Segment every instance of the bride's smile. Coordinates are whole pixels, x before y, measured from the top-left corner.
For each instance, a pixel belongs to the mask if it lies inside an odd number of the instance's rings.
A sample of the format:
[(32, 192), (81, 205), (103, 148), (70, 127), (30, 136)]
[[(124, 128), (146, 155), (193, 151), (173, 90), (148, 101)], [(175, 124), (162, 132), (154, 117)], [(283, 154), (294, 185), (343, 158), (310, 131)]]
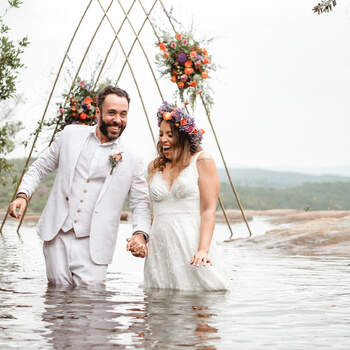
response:
[(162, 151), (164, 155), (167, 159), (172, 160), (173, 156), (173, 152), (174, 140), (172, 130), (169, 122), (163, 121), (160, 126), (159, 138), (159, 142), (161, 146)]

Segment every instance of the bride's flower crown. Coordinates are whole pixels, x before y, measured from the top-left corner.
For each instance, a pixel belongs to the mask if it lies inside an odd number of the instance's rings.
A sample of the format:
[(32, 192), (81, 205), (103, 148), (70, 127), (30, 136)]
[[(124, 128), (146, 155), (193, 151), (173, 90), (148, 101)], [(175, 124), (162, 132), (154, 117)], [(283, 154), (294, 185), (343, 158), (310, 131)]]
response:
[(184, 108), (178, 108), (177, 106), (164, 101), (158, 110), (157, 116), (158, 120), (158, 125), (160, 128), (160, 125), (163, 120), (170, 121), (177, 127), (179, 131), (185, 133), (188, 138), (191, 145), (197, 148), (201, 143), (204, 132), (204, 130), (196, 127), (195, 123), (194, 118), (189, 115)]

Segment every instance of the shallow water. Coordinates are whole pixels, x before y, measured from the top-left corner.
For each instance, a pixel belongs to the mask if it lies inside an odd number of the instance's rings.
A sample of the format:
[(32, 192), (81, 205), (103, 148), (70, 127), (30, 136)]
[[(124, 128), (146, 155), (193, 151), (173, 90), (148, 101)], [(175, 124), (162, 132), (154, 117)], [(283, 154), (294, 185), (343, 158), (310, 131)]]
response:
[[(203, 293), (195, 295), (167, 291), (149, 292), (139, 287), (142, 277), (143, 260), (135, 258), (125, 251), (125, 238), (131, 233), (131, 226), (125, 223), (121, 227), (114, 263), (110, 266), (105, 287), (85, 289), (51, 289), (47, 287), (41, 246), (33, 225), (27, 222), (21, 231), (22, 243), (16, 233), (14, 222), (8, 222), (0, 242), (0, 349), (213, 349), (350, 349), (350, 258), (336, 256), (307, 256), (289, 255), (280, 250), (268, 249), (244, 240), (228, 243), (222, 243), (231, 283), (230, 293)], [(273, 227), (262, 218), (257, 218), (250, 223), (254, 234), (261, 234)], [(229, 236), (225, 225), (217, 224), (215, 239), (221, 242)], [(233, 228), (237, 237), (243, 237), (247, 234), (244, 225), (237, 225)]]

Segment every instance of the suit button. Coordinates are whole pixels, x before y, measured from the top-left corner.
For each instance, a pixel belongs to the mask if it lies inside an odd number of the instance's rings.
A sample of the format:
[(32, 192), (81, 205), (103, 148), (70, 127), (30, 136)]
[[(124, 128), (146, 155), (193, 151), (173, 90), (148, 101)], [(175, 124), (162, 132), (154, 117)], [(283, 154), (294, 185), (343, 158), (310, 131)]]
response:
[(69, 197), (64, 198), (68, 201), (69, 199)]
[(90, 181), (90, 179), (86, 179), (88, 180), (85, 182), (89, 183)]
[(85, 193), (88, 191), (85, 189), (82, 191)]
[(80, 213), (80, 209), (79, 210), (78, 208), (77, 213)]
[(83, 203), (83, 200), (80, 200), (80, 203)]
[(77, 223), (79, 221), (75, 220), (74, 219), (74, 223)]

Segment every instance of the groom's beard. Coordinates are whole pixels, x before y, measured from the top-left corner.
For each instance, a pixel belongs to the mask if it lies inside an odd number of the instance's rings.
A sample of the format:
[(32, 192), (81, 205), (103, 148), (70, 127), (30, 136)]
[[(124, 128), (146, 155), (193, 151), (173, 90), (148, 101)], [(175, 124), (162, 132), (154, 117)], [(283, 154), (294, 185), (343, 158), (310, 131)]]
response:
[[(117, 139), (123, 132), (126, 126), (121, 123), (113, 122), (115, 123), (108, 123), (104, 122), (103, 117), (100, 119), (99, 128), (100, 130), (105, 137), (110, 141)], [(108, 130), (109, 127), (114, 127), (112, 126), (116, 126), (120, 128), (120, 132), (117, 134), (111, 134)]]

